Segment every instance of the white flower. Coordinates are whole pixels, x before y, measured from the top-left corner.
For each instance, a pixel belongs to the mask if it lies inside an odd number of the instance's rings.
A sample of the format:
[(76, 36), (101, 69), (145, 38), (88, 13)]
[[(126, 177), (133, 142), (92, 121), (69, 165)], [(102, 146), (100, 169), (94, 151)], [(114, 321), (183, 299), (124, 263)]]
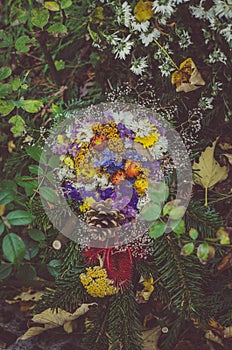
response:
[(160, 136), (158, 141), (153, 145), (155, 146), (150, 147), (149, 152), (150, 150), (151, 155), (156, 159), (158, 159), (162, 157), (165, 152), (167, 152), (168, 148), (168, 141), (166, 137), (162, 136)]
[(148, 33), (142, 33), (140, 34), (140, 38), (145, 47), (146, 47), (152, 42), (153, 42), (154, 39), (158, 39), (160, 35), (160, 33), (158, 29), (154, 28), (152, 32)]
[(131, 36), (132, 35), (129, 35), (125, 38), (121, 39), (121, 41), (117, 42), (117, 43), (114, 47), (112, 51), (115, 55), (116, 60), (117, 58), (125, 60), (126, 56), (129, 55), (132, 48), (134, 44), (134, 42), (130, 41), (129, 40)]
[(213, 63), (211, 64), (215, 63), (220, 62), (224, 64), (228, 63), (227, 62), (227, 58), (225, 54), (219, 49), (221, 48), (215, 48), (213, 52), (210, 54), (209, 55), (207, 61), (209, 63)]
[(215, 81), (212, 85), (212, 96), (216, 96), (220, 90), (221, 92), (222, 90), (222, 83), (220, 82)]
[(192, 44), (190, 35), (189, 34), (186, 30), (183, 30), (180, 35), (179, 38), (180, 38), (179, 40), (179, 44), (180, 48), (184, 49), (188, 48), (188, 46)]
[(123, 24), (127, 27), (129, 28), (130, 26), (131, 20), (133, 19), (132, 10), (130, 6), (126, 0), (121, 6), (122, 7), (116, 7), (116, 13), (118, 24)]
[(201, 5), (195, 6), (190, 6), (190, 11), (191, 9), (192, 14), (195, 18), (202, 19), (206, 18), (205, 17), (205, 12), (206, 14), (204, 7), (203, 8), (202, 3), (199, 4)]
[(214, 8), (215, 13), (219, 18), (224, 17), (228, 19), (232, 19), (232, 1), (230, 0), (214, 0), (215, 5)]
[(175, 9), (175, 5), (173, 0), (155, 0), (153, 3), (153, 9), (155, 14), (160, 14), (167, 17), (170, 17), (173, 13)]
[(214, 99), (214, 97), (208, 97), (204, 96), (202, 97), (201, 97), (198, 103), (198, 107), (204, 110), (211, 109), (213, 109), (214, 105), (213, 107), (212, 103)]
[[(166, 59), (166, 56), (162, 49), (160, 48), (158, 48), (154, 55), (154, 59), (159, 60), (163, 59), (165, 57)], [(171, 54), (172, 56), (173, 52), (169, 47), (169, 44), (167, 43), (166, 42), (163, 46), (163, 48), (167, 51), (170, 56)]]
[(139, 23), (140, 22), (132, 21), (131, 24), (131, 30), (137, 32), (135, 31), (142, 32), (147, 32), (149, 28), (150, 24), (150, 23), (147, 19), (147, 21)]
[(175, 70), (175, 68), (171, 65), (169, 60), (168, 59), (164, 59), (166, 60), (160, 65), (157, 67), (160, 69), (162, 76), (168, 77), (169, 75), (170, 77), (171, 72)]
[(147, 57), (141, 57), (135, 60), (133, 60), (132, 64), (130, 68), (130, 69), (134, 74), (138, 75), (142, 75), (145, 70), (148, 66), (147, 61)]
[(227, 26), (219, 32), (221, 33), (229, 44), (232, 40), (232, 24), (227, 24)]

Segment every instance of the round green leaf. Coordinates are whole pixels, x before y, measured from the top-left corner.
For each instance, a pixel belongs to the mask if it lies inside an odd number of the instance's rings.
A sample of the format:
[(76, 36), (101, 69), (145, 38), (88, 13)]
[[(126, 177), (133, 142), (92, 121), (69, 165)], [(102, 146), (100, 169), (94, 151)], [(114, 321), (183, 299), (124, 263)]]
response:
[(61, 9), (65, 9), (71, 6), (72, 4), (72, 0), (61, 0)]
[(29, 230), (29, 235), (31, 239), (37, 242), (39, 242), (44, 241), (46, 237), (45, 238), (45, 234), (41, 231), (37, 229), (33, 229)]
[(16, 39), (15, 43), (15, 47), (18, 52), (21, 52), (26, 53), (30, 51), (29, 43), (30, 44), (34, 41), (28, 37), (30, 36), (24, 35), (23, 35), (21, 36), (20, 37)]
[(6, 218), (10, 224), (11, 225), (16, 226), (21, 225), (25, 225), (29, 224), (33, 221), (35, 217), (30, 213), (26, 211), (22, 210), (16, 210), (7, 214)]
[(48, 270), (52, 276), (57, 277), (59, 273), (59, 267), (61, 266), (62, 262), (63, 261), (55, 259), (53, 260), (52, 260), (48, 263), (47, 268), (48, 266)]
[(12, 267), (11, 264), (7, 263), (3, 264), (3, 262), (0, 266), (0, 280), (2, 280), (8, 277), (10, 276), (8, 275), (10, 275), (12, 271)]
[(12, 126), (11, 129), (10, 129), (14, 136), (16, 137), (21, 135), (25, 129), (25, 122), (23, 118), (19, 115), (13, 115), (9, 120), (10, 123), (13, 124), (13, 128)]
[(26, 250), (24, 258), (29, 261), (30, 260), (34, 258), (38, 253), (39, 252), (39, 248), (38, 243), (34, 241), (29, 239), (25, 239), (24, 241), (26, 248)]
[(46, 9), (40, 8), (42, 9), (34, 9), (32, 10), (32, 14), (31, 23), (35, 26), (41, 28), (42, 30), (47, 23), (48, 23), (49, 17), (49, 11)]
[(14, 77), (16, 78), (12, 78), (10, 81), (10, 83), (12, 87), (13, 91), (17, 91), (21, 85), (21, 81), (19, 77)]
[(54, 23), (56, 24), (53, 24), (46, 30), (50, 33), (52, 33), (57, 34), (55, 33), (66, 34), (67, 32), (67, 27), (61, 23)]
[(166, 228), (166, 224), (162, 222), (158, 221), (154, 223), (150, 226), (149, 231), (149, 233), (151, 238), (157, 238), (161, 237), (164, 233)]
[(160, 216), (161, 212), (161, 208), (160, 205), (153, 203), (148, 203), (148, 204), (144, 206), (141, 210), (140, 214), (142, 218), (143, 219), (147, 221), (152, 221), (157, 220)]
[(194, 240), (196, 240), (198, 237), (198, 232), (195, 228), (191, 228), (189, 231), (189, 236)]
[(187, 209), (183, 206), (176, 206), (178, 207), (174, 207), (170, 212), (169, 215), (171, 219), (178, 220), (182, 218), (186, 210)]
[(24, 264), (19, 267), (16, 273), (16, 277), (18, 280), (25, 281), (31, 281), (36, 279), (37, 275), (35, 268), (30, 264)]
[(10, 101), (0, 101), (0, 113), (2, 116), (6, 116), (12, 112), (15, 107)]
[(0, 70), (0, 80), (3, 80), (7, 78), (11, 75), (12, 71), (10, 67), (1, 67)]
[(148, 194), (150, 199), (155, 203), (159, 204), (163, 202), (168, 198), (169, 194), (169, 189), (167, 185), (163, 182), (150, 182), (148, 186)]
[(189, 255), (193, 252), (194, 248), (194, 243), (192, 242), (190, 243), (188, 243), (183, 246), (181, 250), (181, 254), (185, 256), (188, 256)]
[(0, 235), (4, 232), (5, 226), (1, 218), (0, 219)]
[(3, 254), (7, 260), (14, 264), (18, 264), (19, 262), (23, 260), (25, 253), (26, 249), (25, 245), (23, 241), (17, 234), (13, 233), (9, 233), (4, 237), (2, 245)]
[(43, 105), (42, 101), (38, 100), (25, 100), (21, 99), (20, 101), (20, 105), (22, 109), (29, 113), (37, 113), (39, 110)]
[(206, 264), (207, 261), (209, 256), (210, 251), (210, 247), (209, 244), (204, 242), (205, 243), (200, 244), (197, 249), (197, 255), (199, 259), (202, 264)]
[(0, 193), (0, 204), (7, 204), (13, 201), (15, 197), (15, 193), (12, 191), (8, 189), (4, 190), (3, 189)]
[(177, 234), (181, 234), (185, 233), (185, 224), (184, 220), (180, 220), (176, 221), (171, 221), (170, 223), (170, 227), (173, 229), (171, 230)]
[(58, 199), (57, 194), (56, 195), (55, 191), (48, 187), (44, 186), (43, 186), (39, 188), (40, 195), (47, 201), (48, 201), (52, 203), (57, 203)]

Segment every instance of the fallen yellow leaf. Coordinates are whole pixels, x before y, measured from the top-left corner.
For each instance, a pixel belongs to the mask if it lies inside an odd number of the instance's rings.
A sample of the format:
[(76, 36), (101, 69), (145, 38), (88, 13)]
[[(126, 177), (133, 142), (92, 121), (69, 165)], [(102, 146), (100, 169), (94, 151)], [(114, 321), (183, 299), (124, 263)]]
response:
[(7, 300), (5, 301), (9, 304), (12, 304), (23, 301), (32, 301), (34, 302), (39, 301), (44, 293), (45, 292), (40, 291), (34, 292), (36, 291), (32, 291), (32, 289), (30, 289), (26, 292), (23, 292), (13, 298), (13, 300)]
[(176, 85), (176, 89), (177, 93), (182, 91), (187, 93), (188, 92), (193, 91), (199, 88), (204, 85), (205, 85), (205, 81), (202, 79), (201, 75), (192, 59), (188, 58), (180, 64), (180, 68), (178, 71), (174, 71), (172, 74), (172, 79), (171, 81), (173, 85)]
[(144, 22), (152, 17), (154, 13), (153, 12), (152, 7), (153, 5), (151, 1), (149, 1), (139, 0), (139, 1), (135, 7), (134, 10), (135, 17), (140, 23), (143, 22)]
[(52, 309), (47, 309), (40, 313), (33, 316), (32, 321), (36, 323), (43, 324), (43, 327), (32, 327), (28, 329), (26, 333), (21, 336), (17, 341), (21, 340), (25, 340), (30, 338), (41, 333), (46, 330), (58, 327), (63, 326), (66, 332), (71, 333), (73, 329), (71, 323), (71, 322), (84, 314), (88, 311), (90, 306), (97, 305), (96, 303), (92, 303), (88, 304), (82, 304), (74, 313), (70, 313), (62, 309), (58, 308), (57, 312), (53, 312)]
[(202, 153), (199, 159), (199, 162), (194, 161), (193, 167), (194, 175), (194, 182), (202, 186), (205, 190), (205, 205), (208, 205), (208, 189), (212, 188), (215, 184), (224, 180), (227, 178), (229, 170), (227, 166), (222, 166), (215, 160), (214, 155), (215, 147), (218, 140), (218, 136), (214, 142), (213, 142), (212, 146), (208, 146)]
[(232, 165), (232, 154), (228, 153), (226, 153), (222, 155), (226, 156), (230, 164)]

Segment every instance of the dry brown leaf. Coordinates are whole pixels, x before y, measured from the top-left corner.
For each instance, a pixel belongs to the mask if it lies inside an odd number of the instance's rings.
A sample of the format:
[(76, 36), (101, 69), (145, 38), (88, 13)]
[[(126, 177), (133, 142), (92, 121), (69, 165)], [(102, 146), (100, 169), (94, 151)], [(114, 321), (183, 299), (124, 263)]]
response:
[(202, 152), (198, 164), (195, 160), (193, 165), (194, 175), (194, 179), (195, 183), (201, 185), (205, 190), (205, 205), (208, 205), (208, 189), (213, 187), (216, 184), (226, 179), (228, 175), (229, 170), (227, 166), (222, 166), (215, 160), (214, 155), (215, 148), (218, 138), (216, 138), (211, 147), (209, 146)]
[(232, 326), (228, 326), (230, 327), (226, 327), (224, 330), (224, 338), (231, 338), (232, 336)]
[(230, 251), (229, 251), (227, 255), (224, 256), (218, 265), (217, 268), (218, 271), (224, 271), (232, 267), (232, 250)]
[[(39, 314), (35, 315), (32, 319), (33, 322), (42, 324), (45, 326), (43, 327), (35, 327), (29, 328), (27, 332), (19, 338), (17, 339), (20, 340), (25, 340), (36, 335), (48, 329), (50, 329), (62, 326), (65, 328), (63, 329), (69, 333), (73, 332), (72, 331), (72, 326), (70, 326), (70, 322), (76, 319), (84, 314), (88, 312), (90, 306), (97, 305), (96, 303), (92, 303), (88, 304), (82, 304), (74, 313), (70, 313), (66, 311), (59, 308), (58, 308), (57, 312), (53, 312), (52, 309), (47, 309)], [(38, 333), (36, 334), (36, 332), (40, 332)]]
[(212, 331), (207, 331), (205, 335), (205, 338), (211, 341), (221, 345), (223, 346), (224, 345), (222, 341), (219, 336), (215, 335)]
[(228, 153), (226, 153), (222, 155), (226, 156), (230, 164), (232, 165), (232, 154)]
[(205, 85), (205, 81), (202, 79), (201, 75), (192, 59), (188, 58), (180, 64), (180, 68), (178, 71), (174, 71), (174, 73), (172, 73), (172, 84), (176, 84), (176, 91), (179, 92), (190, 92), (195, 90), (199, 88), (204, 85)]
[(8, 304), (12, 304), (23, 301), (31, 301), (35, 302), (39, 301), (44, 293), (45, 292), (40, 291), (34, 292), (30, 288), (27, 292), (23, 292), (16, 296), (11, 300), (5, 300)]
[(143, 346), (143, 350), (159, 350), (158, 345), (158, 341), (161, 334), (161, 330), (160, 326), (157, 326), (157, 327), (150, 330), (147, 330), (142, 332), (142, 336), (144, 344)]

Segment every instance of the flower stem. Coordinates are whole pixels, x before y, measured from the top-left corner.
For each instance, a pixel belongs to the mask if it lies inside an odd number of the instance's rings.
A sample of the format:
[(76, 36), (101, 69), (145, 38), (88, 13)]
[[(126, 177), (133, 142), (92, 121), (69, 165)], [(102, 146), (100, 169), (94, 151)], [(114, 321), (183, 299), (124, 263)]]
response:
[(179, 68), (168, 53), (164, 47), (155, 39), (153, 39), (156, 44), (164, 53), (168, 58), (173, 66), (178, 70), (179, 70)]

